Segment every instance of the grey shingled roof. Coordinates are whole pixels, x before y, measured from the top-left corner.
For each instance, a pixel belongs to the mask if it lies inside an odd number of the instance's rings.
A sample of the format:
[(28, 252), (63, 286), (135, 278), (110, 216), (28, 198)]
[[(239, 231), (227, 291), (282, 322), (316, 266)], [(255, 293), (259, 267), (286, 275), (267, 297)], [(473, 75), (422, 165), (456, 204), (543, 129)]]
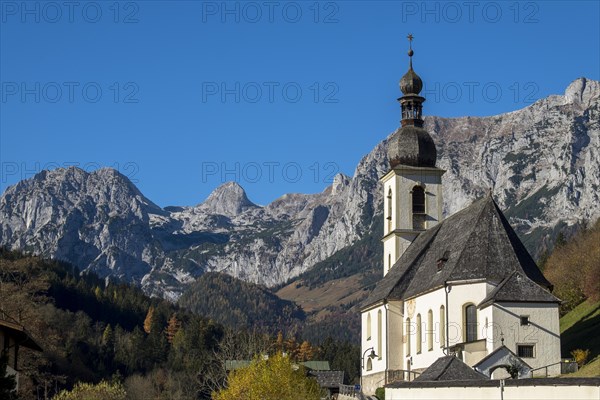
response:
[(516, 271), (504, 279), (479, 305), (479, 307), (484, 307), (494, 302), (543, 302), (560, 303), (561, 301), (549, 292), (541, 287), (526, 276)]
[(414, 382), (428, 381), (444, 381), (467, 380), (485, 380), (490, 378), (476, 371), (455, 356), (445, 356), (438, 359), (420, 375), (414, 379)]
[(325, 388), (337, 388), (343, 383), (344, 379), (344, 371), (309, 371), (309, 375), (314, 376), (316, 379), (320, 387)]
[[(474, 202), (469, 206), (446, 219), (434, 227), (420, 234), (375, 288), (364, 303), (364, 308), (386, 299), (406, 299), (443, 285), (447, 281), (475, 279), (484, 279), (494, 284), (499, 284), (515, 271), (522, 273), (531, 280), (544, 288), (548, 288), (552, 285), (547, 281), (495, 202), (493, 196), (489, 195)], [(442, 269), (438, 271), (437, 260), (447, 257)]]

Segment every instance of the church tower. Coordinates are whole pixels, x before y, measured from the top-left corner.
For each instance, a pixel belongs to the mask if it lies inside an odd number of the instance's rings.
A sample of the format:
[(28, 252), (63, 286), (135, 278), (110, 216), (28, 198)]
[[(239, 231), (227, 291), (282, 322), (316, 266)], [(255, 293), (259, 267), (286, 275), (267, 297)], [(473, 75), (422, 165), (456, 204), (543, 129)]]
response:
[(388, 144), (388, 157), (391, 169), (381, 179), (384, 189), (384, 234), (383, 238), (384, 256), (384, 277), (412, 242), (421, 232), (434, 226), (442, 221), (442, 175), (446, 172), (436, 167), (436, 147), (429, 133), (423, 128), (422, 103), (426, 100), (419, 95), (423, 87), (422, 79), (414, 72), (412, 62), (412, 35), (409, 35), (409, 70), (400, 80), (399, 85), (403, 96), (397, 99), (401, 106), (401, 126), (391, 137)]

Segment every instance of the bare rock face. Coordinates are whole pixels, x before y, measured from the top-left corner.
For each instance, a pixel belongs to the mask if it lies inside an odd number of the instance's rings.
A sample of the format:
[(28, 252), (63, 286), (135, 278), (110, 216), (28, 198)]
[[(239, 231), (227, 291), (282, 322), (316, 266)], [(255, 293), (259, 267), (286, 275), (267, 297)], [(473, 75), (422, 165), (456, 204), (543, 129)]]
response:
[(198, 207), (208, 214), (215, 214), (224, 215), (229, 217), (233, 217), (251, 208), (255, 208), (258, 207), (249, 200), (243, 188), (235, 182), (227, 182), (213, 191), (206, 200)]
[(94, 269), (102, 276), (111, 276), (139, 282), (163, 256), (159, 248), (153, 243), (149, 222), (152, 214), (164, 217), (168, 214), (141, 194), (137, 188), (124, 176), (112, 169), (102, 169), (89, 173), (77, 168), (73, 168), (44, 171), (7, 189), (0, 199), (0, 244), (10, 247), (69, 261), (80, 267)]
[[(584, 221), (594, 221), (600, 214), (600, 207), (598, 186), (600, 182), (600, 82), (580, 78), (569, 85), (564, 96), (550, 96), (518, 111), (491, 117), (445, 119), (434, 117), (428, 119), (425, 124), (432, 133), (441, 152), (438, 156), (438, 165), (448, 171), (444, 176), (444, 192), (447, 213), (452, 213), (462, 208), (491, 188), (498, 202), (522, 236), (529, 249), (535, 253), (543, 250), (545, 237), (558, 228), (566, 226), (574, 226)], [(528, 241), (538, 244), (529, 247)]]
[[(143, 196), (127, 178), (112, 169), (103, 169), (90, 173), (74, 168), (44, 171), (7, 189), (0, 199), (0, 245), (70, 261), (83, 269), (140, 284), (148, 293), (176, 299), (189, 283), (206, 271), (222, 271), (242, 279), (271, 286), (295, 277), (371, 232), (382, 212), (383, 200), (379, 180), (388, 170), (387, 149), (391, 134), (360, 161), (352, 177), (338, 174), (330, 187), (317, 194), (286, 194), (264, 207), (253, 204), (238, 184), (230, 182), (219, 187), (202, 203), (194, 207), (169, 207), (162, 209)], [(452, 214), (486, 193), (491, 188), (497, 201), (534, 255), (542, 251), (556, 232), (600, 217), (600, 82), (580, 78), (569, 85), (564, 96), (551, 96), (520, 110), (501, 115), (479, 118), (425, 118), (425, 127), (435, 141), (438, 153), (437, 166), (447, 171), (443, 177), (445, 214)]]

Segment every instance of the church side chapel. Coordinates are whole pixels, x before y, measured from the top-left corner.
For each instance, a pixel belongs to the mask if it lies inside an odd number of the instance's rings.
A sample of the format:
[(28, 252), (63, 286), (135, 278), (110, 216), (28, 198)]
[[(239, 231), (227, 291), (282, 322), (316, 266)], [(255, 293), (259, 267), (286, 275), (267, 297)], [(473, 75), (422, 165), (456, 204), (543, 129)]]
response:
[(559, 299), (551, 294), (552, 284), (547, 281), (497, 205), (491, 192), (444, 220), (442, 213), (442, 177), (445, 171), (436, 166), (436, 146), (430, 135), (423, 127), (422, 106), (425, 99), (419, 95), (423, 87), (422, 79), (413, 70), (412, 35), (409, 35), (409, 70), (400, 80), (401, 127), (391, 136), (388, 145), (389, 171), (381, 179), (384, 192), (383, 277), (362, 305), (361, 314), (362, 336), (362, 391), (372, 395), (377, 388), (396, 381), (412, 381), (428, 368), (444, 370), (455, 364), (463, 364), (485, 379), (510, 377), (511, 367), (514, 377), (528, 377), (537, 373), (551, 376), (560, 374)]

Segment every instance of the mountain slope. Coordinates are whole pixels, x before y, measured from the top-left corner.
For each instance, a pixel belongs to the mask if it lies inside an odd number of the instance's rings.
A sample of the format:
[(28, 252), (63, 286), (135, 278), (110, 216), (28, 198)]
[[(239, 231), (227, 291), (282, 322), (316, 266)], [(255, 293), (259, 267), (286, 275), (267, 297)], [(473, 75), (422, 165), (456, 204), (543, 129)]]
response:
[(305, 318), (304, 312), (297, 305), (292, 302), (280, 299), (266, 288), (250, 283), (239, 280), (228, 275), (217, 273), (206, 273), (190, 286), (178, 301), (179, 305), (196, 313), (212, 319), (217, 322), (236, 329), (245, 328), (258, 328), (275, 334), (280, 330), (287, 334), (296, 334)]
[[(169, 207), (161, 209), (148, 200), (124, 176), (106, 168), (89, 174), (75, 168), (46, 171), (7, 189), (0, 199), (0, 245), (65, 260), (104, 276), (112, 276), (141, 285), (147, 293), (176, 299), (196, 278), (207, 272), (222, 272), (244, 280), (268, 286), (280, 285), (310, 270), (314, 277), (323, 274), (338, 278), (330, 269), (341, 262), (335, 256), (355, 254), (366, 271), (378, 271), (378, 254), (360, 254), (360, 241), (370, 236), (376, 241), (381, 233), (382, 196), (378, 180), (388, 169), (385, 139), (360, 161), (352, 178), (338, 174), (330, 187), (318, 194), (286, 194), (265, 207), (253, 205), (239, 184), (227, 183), (216, 189), (205, 202), (193, 207)], [(438, 166), (447, 170), (444, 176), (444, 210), (446, 215), (454, 213), (492, 188), (498, 202), (535, 258), (550, 246), (558, 232), (573, 233), (583, 221), (596, 219), (600, 214), (600, 82), (580, 78), (572, 83), (563, 96), (551, 96), (520, 110), (498, 116), (451, 118), (427, 117), (425, 123), (438, 147)]]

